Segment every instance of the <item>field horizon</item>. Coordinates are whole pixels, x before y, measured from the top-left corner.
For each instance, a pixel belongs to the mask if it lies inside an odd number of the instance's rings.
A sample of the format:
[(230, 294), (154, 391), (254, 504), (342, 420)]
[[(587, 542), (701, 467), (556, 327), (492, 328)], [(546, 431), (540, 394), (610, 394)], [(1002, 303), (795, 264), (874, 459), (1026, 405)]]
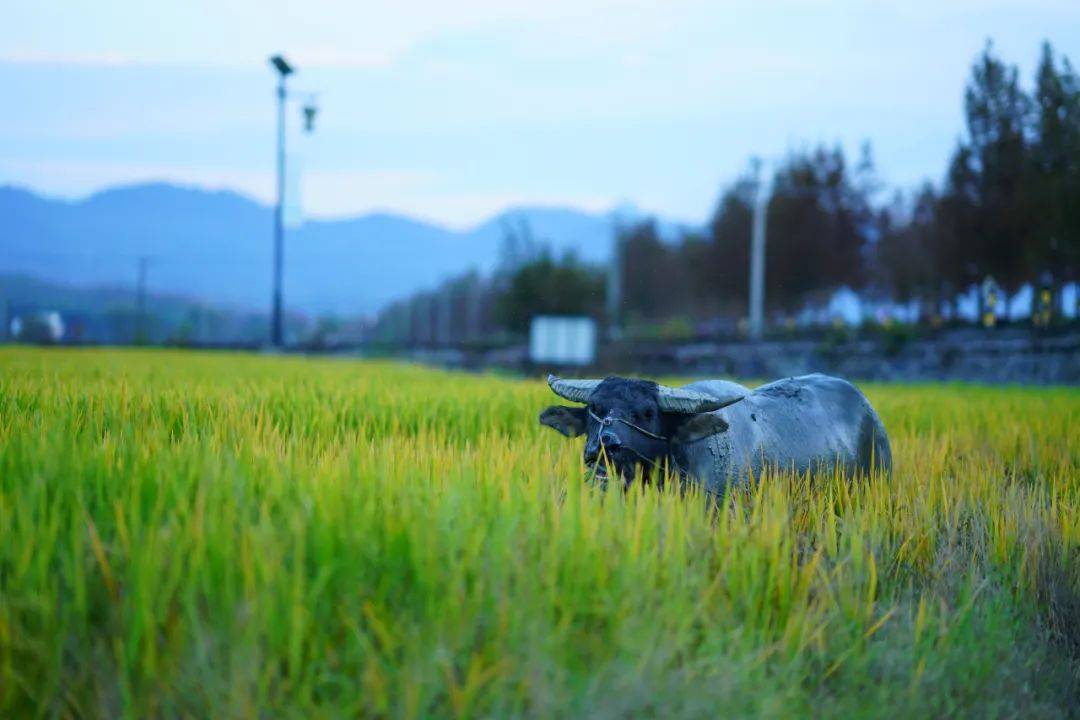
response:
[(890, 433), (895, 472), (855, 480), (773, 473), (709, 506), (700, 492), (644, 487), (605, 493), (584, 482), (579, 444), (538, 426), (537, 413), (558, 401), (540, 380), (456, 373), (387, 362), (173, 351), (0, 348), (0, 716), (97, 717), (1019, 717), (1076, 717), (1080, 695), (1080, 388), (861, 384)]

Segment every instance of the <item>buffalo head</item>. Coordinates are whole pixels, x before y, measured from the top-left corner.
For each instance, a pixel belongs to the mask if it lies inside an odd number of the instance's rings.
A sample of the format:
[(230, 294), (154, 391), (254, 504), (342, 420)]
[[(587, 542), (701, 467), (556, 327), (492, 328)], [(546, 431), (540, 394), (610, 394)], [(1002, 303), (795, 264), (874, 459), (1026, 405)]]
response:
[(741, 395), (722, 399), (687, 389), (666, 387), (650, 381), (613, 377), (602, 380), (563, 380), (549, 375), (548, 384), (557, 395), (584, 406), (552, 406), (542, 412), (539, 421), (568, 437), (586, 436), (583, 458), (586, 466), (605, 485), (609, 468), (614, 469), (626, 487), (640, 471), (644, 480), (649, 479), (653, 470), (671, 456), (672, 448), (679, 443), (688, 443), (727, 430), (727, 422), (712, 412), (742, 399)]

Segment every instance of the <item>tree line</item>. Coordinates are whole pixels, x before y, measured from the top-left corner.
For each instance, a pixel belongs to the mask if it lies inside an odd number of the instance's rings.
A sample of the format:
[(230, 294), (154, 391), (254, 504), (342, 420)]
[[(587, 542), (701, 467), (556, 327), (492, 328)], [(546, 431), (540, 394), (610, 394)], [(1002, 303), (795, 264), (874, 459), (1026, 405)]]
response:
[[(1077, 281), (1080, 268), (1080, 80), (1070, 61), (1045, 42), (1030, 90), (1023, 87), (1017, 68), (998, 57), (989, 42), (972, 64), (963, 99), (965, 125), (939, 184), (927, 182), (913, 192), (884, 193), (868, 142), (852, 162), (840, 147), (818, 146), (792, 151), (764, 179), (750, 169), (725, 188), (707, 225), (673, 239), (662, 237), (655, 221), (649, 219), (616, 229), (620, 323), (649, 325), (679, 317), (692, 321), (745, 318), (747, 311), (751, 233), (760, 179), (770, 183), (765, 206), (767, 315), (792, 317), (805, 307), (820, 305), (843, 286), (865, 297), (917, 304), (924, 318), (956, 317), (956, 298), (992, 277), (1006, 303), (1026, 282), (1055, 292), (1064, 283)], [(467, 275), (471, 310), (463, 313), (463, 337), (524, 332), (531, 316), (542, 313), (589, 314), (604, 320), (604, 305), (608, 269), (584, 266), (571, 255), (558, 258), (529, 245), (532, 238), (516, 230), (507, 236), (517, 255), (489, 280)], [(388, 308), (376, 323), (385, 338), (393, 321), (410, 326), (409, 340), (437, 342), (436, 330), (454, 334), (454, 320), (440, 321), (439, 312), (453, 314), (455, 302), (425, 301), (421, 295)], [(447, 287), (462, 295), (460, 277), (430, 296), (442, 298)]]

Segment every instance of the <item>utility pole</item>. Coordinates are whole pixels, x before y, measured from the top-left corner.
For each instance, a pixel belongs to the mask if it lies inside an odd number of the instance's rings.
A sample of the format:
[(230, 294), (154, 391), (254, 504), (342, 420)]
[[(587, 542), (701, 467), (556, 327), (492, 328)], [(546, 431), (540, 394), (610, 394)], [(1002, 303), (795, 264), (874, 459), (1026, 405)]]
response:
[(475, 342), (479, 339), (480, 333), (480, 327), (482, 296), (482, 287), (480, 277), (474, 273), (470, 277), (468, 287), (466, 331), (467, 339), (471, 342)]
[(407, 347), (411, 345), (414, 335), (414, 331), (415, 325), (413, 315), (413, 307), (411, 301), (406, 300), (402, 302), (398, 310), (399, 320), (399, 331), (396, 340), (397, 345), (401, 347)]
[(452, 295), (451, 284), (447, 283), (443, 287), (436, 291), (437, 335), (437, 344), (440, 346), (450, 346), (451, 338), (452, 302)]
[(144, 344), (149, 341), (146, 305), (147, 278), (148, 260), (147, 256), (139, 256), (138, 261), (137, 284), (137, 320), (135, 338), (136, 344)]
[(763, 334), (764, 320), (766, 218), (770, 194), (767, 187), (767, 183), (762, 176), (762, 161), (755, 157), (753, 164), (755, 179), (755, 191), (751, 247), (749, 314), (749, 328), (751, 339), (760, 340)]
[(418, 294), (411, 300), (410, 304), (412, 319), (412, 326), (411, 345), (415, 347), (421, 346), (426, 342), (430, 318), (427, 314), (428, 309), (425, 300), (423, 296)]
[(422, 312), (422, 317), (424, 325), (423, 342), (425, 347), (430, 347), (436, 344), (437, 340), (437, 294), (433, 293), (428, 295), (422, 296), (421, 304)]

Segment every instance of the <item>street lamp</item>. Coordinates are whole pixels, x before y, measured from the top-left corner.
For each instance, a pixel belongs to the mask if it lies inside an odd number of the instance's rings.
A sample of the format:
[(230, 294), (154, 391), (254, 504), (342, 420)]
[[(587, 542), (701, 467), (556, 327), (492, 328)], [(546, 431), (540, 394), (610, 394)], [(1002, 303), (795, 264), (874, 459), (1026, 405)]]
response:
[[(284, 215), (285, 174), (285, 107), (287, 98), (286, 85), (286, 78), (295, 72), (295, 68), (281, 55), (275, 55), (269, 58), (269, 62), (278, 75), (277, 97), (278, 101), (277, 174), (277, 202), (275, 210), (274, 231), (273, 284), (271, 342), (274, 347), (281, 348), (284, 344), (282, 294)], [(310, 94), (302, 110), (305, 132), (312, 133), (317, 110), (314, 97)]]
[(317, 108), (314, 101), (314, 97), (310, 97), (305, 105), (302, 109), (303, 113), (305, 132), (310, 134), (314, 128), (314, 123), (317, 111)]
[(282, 308), (283, 223), (283, 215), (285, 156), (285, 120), (286, 78), (294, 72), (294, 68), (280, 55), (275, 55), (270, 58), (270, 63), (278, 73), (278, 85), (277, 89), (278, 105), (277, 168), (277, 202), (275, 210), (274, 231), (273, 280), (271, 342), (274, 347), (281, 348), (283, 343)]
[(286, 76), (294, 72), (294, 68), (287, 62), (283, 56), (279, 55), (275, 55), (270, 58), (270, 63), (272, 64), (282, 77)]

